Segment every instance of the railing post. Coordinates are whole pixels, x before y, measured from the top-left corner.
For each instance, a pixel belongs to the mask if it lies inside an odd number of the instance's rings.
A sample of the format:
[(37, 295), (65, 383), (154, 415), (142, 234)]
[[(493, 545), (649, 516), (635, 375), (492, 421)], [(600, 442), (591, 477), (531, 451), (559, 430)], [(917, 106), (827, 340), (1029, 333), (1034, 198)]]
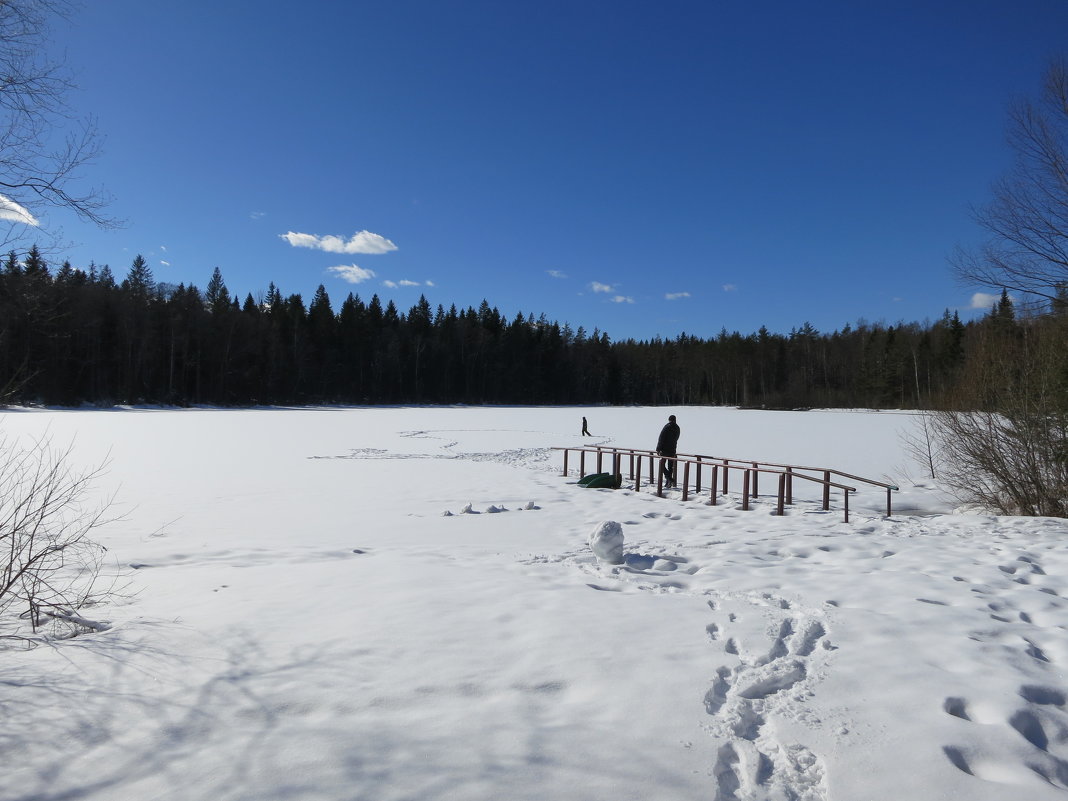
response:
[[(899, 487), (830, 469), (801, 467), (792, 465), (772, 466), (756, 461), (735, 460), (730, 458), (695, 455), (682, 458), (678, 456), (662, 456), (653, 451), (592, 444), (588, 447), (574, 447), (579, 455), (579, 474), (582, 479), (587, 476), (586, 453), (596, 454), (596, 471), (601, 474), (604, 470), (604, 455), (610, 455), (612, 475), (623, 477), (625, 455), (629, 460), (629, 477), (633, 482), (633, 491), (641, 491), (643, 458), (649, 458), (647, 485), (654, 483), (653, 470), (659, 468), (656, 481), (656, 495), (664, 498), (665, 470), (670, 460), (673, 489), (678, 487), (680, 460), (682, 464), (682, 487), (681, 500), (688, 501), (692, 493), (698, 499), (704, 487), (703, 467), (710, 466), (708, 505), (716, 506), (720, 495), (729, 496), (730, 469), (741, 470), (741, 511), (752, 510), (752, 500), (760, 498), (759, 486), (760, 472), (779, 476), (775, 515), (785, 515), (785, 507), (794, 504), (793, 481), (796, 469), (802, 479), (823, 485), (822, 506), (824, 512), (831, 510), (831, 488), (843, 486), (831, 480), (835, 473), (886, 489), (886, 518), (893, 516), (893, 492)], [(569, 447), (552, 447), (563, 452), (562, 476), (569, 478), (573, 464)], [(844, 522), (850, 522), (850, 492), (855, 488), (843, 488)], [(691, 489), (691, 465), (696, 471)], [(722, 469), (722, 481), (718, 478)]]

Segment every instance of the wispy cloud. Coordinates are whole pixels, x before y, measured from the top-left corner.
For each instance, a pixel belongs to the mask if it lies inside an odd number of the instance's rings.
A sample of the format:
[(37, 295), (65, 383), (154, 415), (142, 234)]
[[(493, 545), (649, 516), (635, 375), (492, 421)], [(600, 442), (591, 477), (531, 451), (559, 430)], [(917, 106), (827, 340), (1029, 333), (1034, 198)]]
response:
[(263, 218), (267, 214), (264, 212), (258, 211), (254, 211), (249, 213), (250, 219), (254, 220), (258, 220)]
[(169, 267), (171, 266), (170, 262), (169, 262), (165, 260), (160, 260), (160, 265), (165, 267)]
[(1000, 294), (996, 295), (982, 292), (977, 292), (972, 295), (970, 308), (975, 309), (989, 309), (1000, 300)]
[(41, 223), (25, 208), (19, 204), (1, 195), (0, 196), (0, 220), (4, 220), (21, 223), (36, 227)]
[(723, 284), (722, 288), (724, 292), (732, 292), (737, 291), (737, 285), (733, 284)]
[(692, 297), (690, 292), (683, 292), (669, 293), (665, 294), (665, 299), (670, 301), (675, 300)]
[(591, 290), (596, 293), (604, 293), (609, 294), (615, 292), (615, 287), (612, 285), (602, 283), (595, 281), (589, 284)]
[(634, 304), (635, 302), (633, 298), (628, 296), (619, 295), (615, 295), (611, 300), (611, 302), (616, 303), (621, 303)]
[(375, 277), (375, 272), (371, 270), (362, 268), (354, 264), (350, 265), (340, 265), (327, 268), (327, 272), (331, 273), (345, 281), (354, 284), (360, 283)]
[(403, 279), (399, 281), (385, 280), (381, 284), (388, 288), (395, 289), (401, 287), (433, 286), (433, 283), (429, 281), (425, 282), (425, 283), (408, 279)]
[(397, 246), (389, 240), (377, 234), (364, 230), (356, 233), (348, 240), (336, 235), (319, 236), (305, 233), (288, 232), (280, 237), (288, 242), (291, 246), (317, 249), (333, 253), (356, 254), (382, 254), (397, 250)]
[(567, 274), (559, 270), (552, 269), (546, 271), (549, 276), (555, 278), (560, 279), (564, 279), (568, 277)]

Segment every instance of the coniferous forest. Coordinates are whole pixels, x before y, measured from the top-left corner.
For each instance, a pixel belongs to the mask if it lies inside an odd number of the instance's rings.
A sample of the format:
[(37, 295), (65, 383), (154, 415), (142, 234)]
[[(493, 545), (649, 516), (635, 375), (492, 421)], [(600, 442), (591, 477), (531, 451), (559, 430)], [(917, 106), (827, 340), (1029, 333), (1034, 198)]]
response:
[(486, 301), (466, 308), (433, 306), (422, 296), (409, 310), (351, 293), (336, 306), (321, 284), (310, 301), (271, 285), (260, 297), (232, 295), (217, 267), (203, 291), (194, 286), (157, 283), (140, 255), (120, 280), (106, 266), (77, 269), (66, 263), (53, 269), (34, 247), (24, 257), (10, 252), (0, 268), (0, 403), (71, 405), (146, 403), (176, 405), (465, 403), (476, 404), (706, 404), (782, 408), (815, 407), (929, 408), (950, 394), (987, 326), (1018, 325), (1007, 294), (986, 319), (967, 323), (947, 311), (937, 322), (887, 325), (858, 322), (827, 334), (806, 323), (788, 333), (723, 331), (712, 337), (612, 341), (607, 333), (520, 313), (510, 319)]

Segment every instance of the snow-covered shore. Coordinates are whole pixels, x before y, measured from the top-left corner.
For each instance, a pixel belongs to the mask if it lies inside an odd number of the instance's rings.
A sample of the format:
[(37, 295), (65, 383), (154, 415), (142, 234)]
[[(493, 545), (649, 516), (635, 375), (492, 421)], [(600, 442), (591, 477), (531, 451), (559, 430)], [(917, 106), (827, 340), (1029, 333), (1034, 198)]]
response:
[[(98, 533), (128, 580), (128, 594), (92, 611), (113, 624), (106, 632), (0, 657), (0, 750), (5, 756), (0, 799), (582, 799), (808, 799), (812, 801), (1061, 798), (1068, 796), (1068, 525), (1062, 520), (962, 515), (907, 456), (899, 436), (916, 422), (910, 413), (740, 411), (727, 408), (407, 408), (9, 412), (0, 415), (0, 429), (9, 436), (49, 434), (86, 466), (111, 458), (100, 494), (116, 492), (125, 517)], [(669, 411), (678, 414), (684, 451), (831, 467), (900, 484), (894, 518), (882, 518), (883, 493), (859, 492), (848, 524), (804, 497), (781, 518), (764, 497), (750, 510), (628, 490), (586, 490), (560, 475), (561, 455), (550, 447), (591, 443), (650, 448)], [(625, 537), (621, 565), (597, 560), (586, 539), (604, 521), (618, 521)], [(595, 437), (579, 436), (583, 414)]]

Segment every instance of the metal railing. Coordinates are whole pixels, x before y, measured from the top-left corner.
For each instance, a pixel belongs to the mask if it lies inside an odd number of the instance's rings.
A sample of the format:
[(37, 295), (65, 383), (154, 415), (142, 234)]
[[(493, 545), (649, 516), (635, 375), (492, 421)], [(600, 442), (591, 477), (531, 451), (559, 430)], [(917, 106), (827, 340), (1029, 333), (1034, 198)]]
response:
[[(569, 474), (569, 452), (574, 451), (579, 454), (579, 477), (586, 476), (586, 453), (596, 456), (596, 473), (604, 472), (603, 461), (606, 456), (612, 458), (612, 474), (622, 474), (623, 459), (629, 460), (629, 479), (634, 481), (635, 490), (640, 491), (643, 460), (648, 464), (648, 484), (653, 485), (655, 471), (656, 495), (663, 497), (665, 463), (672, 462), (677, 483), (680, 466), (682, 471), (682, 501), (689, 500), (692, 470), (694, 493), (701, 495), (704, 467), (710, 470), (709, 505), (717, 505), (717, 496), (725, 496), (729, 493), (730, 471), (740, 471), (742, 475), (742, 510), (749, 510), (751, 498), (759, 498), (759, 481), (761, 474), (777, 476), (776, 514), (783, 515), (785, 506), (793, 504), (793, 483), (796, 478), (822, 486), (822, 509), (829, 512), (832, 489), (843, 490), (844, 520), (849, 522), (849, 496), (856, 488), (831, 479), (837, 477), (886, 489), (886, 517), (892, 516), (892, 492), (899, 490), (897, 486), (843, 472), (836, 469), (763, 462), (697, 454), (679, 454), (674, 457), (662, 457), (650, 450), (601, 446), (573, 448), (555, 447), (551, 449), (563, 451), (563, 476)], [(654, 465), (659, 459), (662, 469), (655, 470)]]

